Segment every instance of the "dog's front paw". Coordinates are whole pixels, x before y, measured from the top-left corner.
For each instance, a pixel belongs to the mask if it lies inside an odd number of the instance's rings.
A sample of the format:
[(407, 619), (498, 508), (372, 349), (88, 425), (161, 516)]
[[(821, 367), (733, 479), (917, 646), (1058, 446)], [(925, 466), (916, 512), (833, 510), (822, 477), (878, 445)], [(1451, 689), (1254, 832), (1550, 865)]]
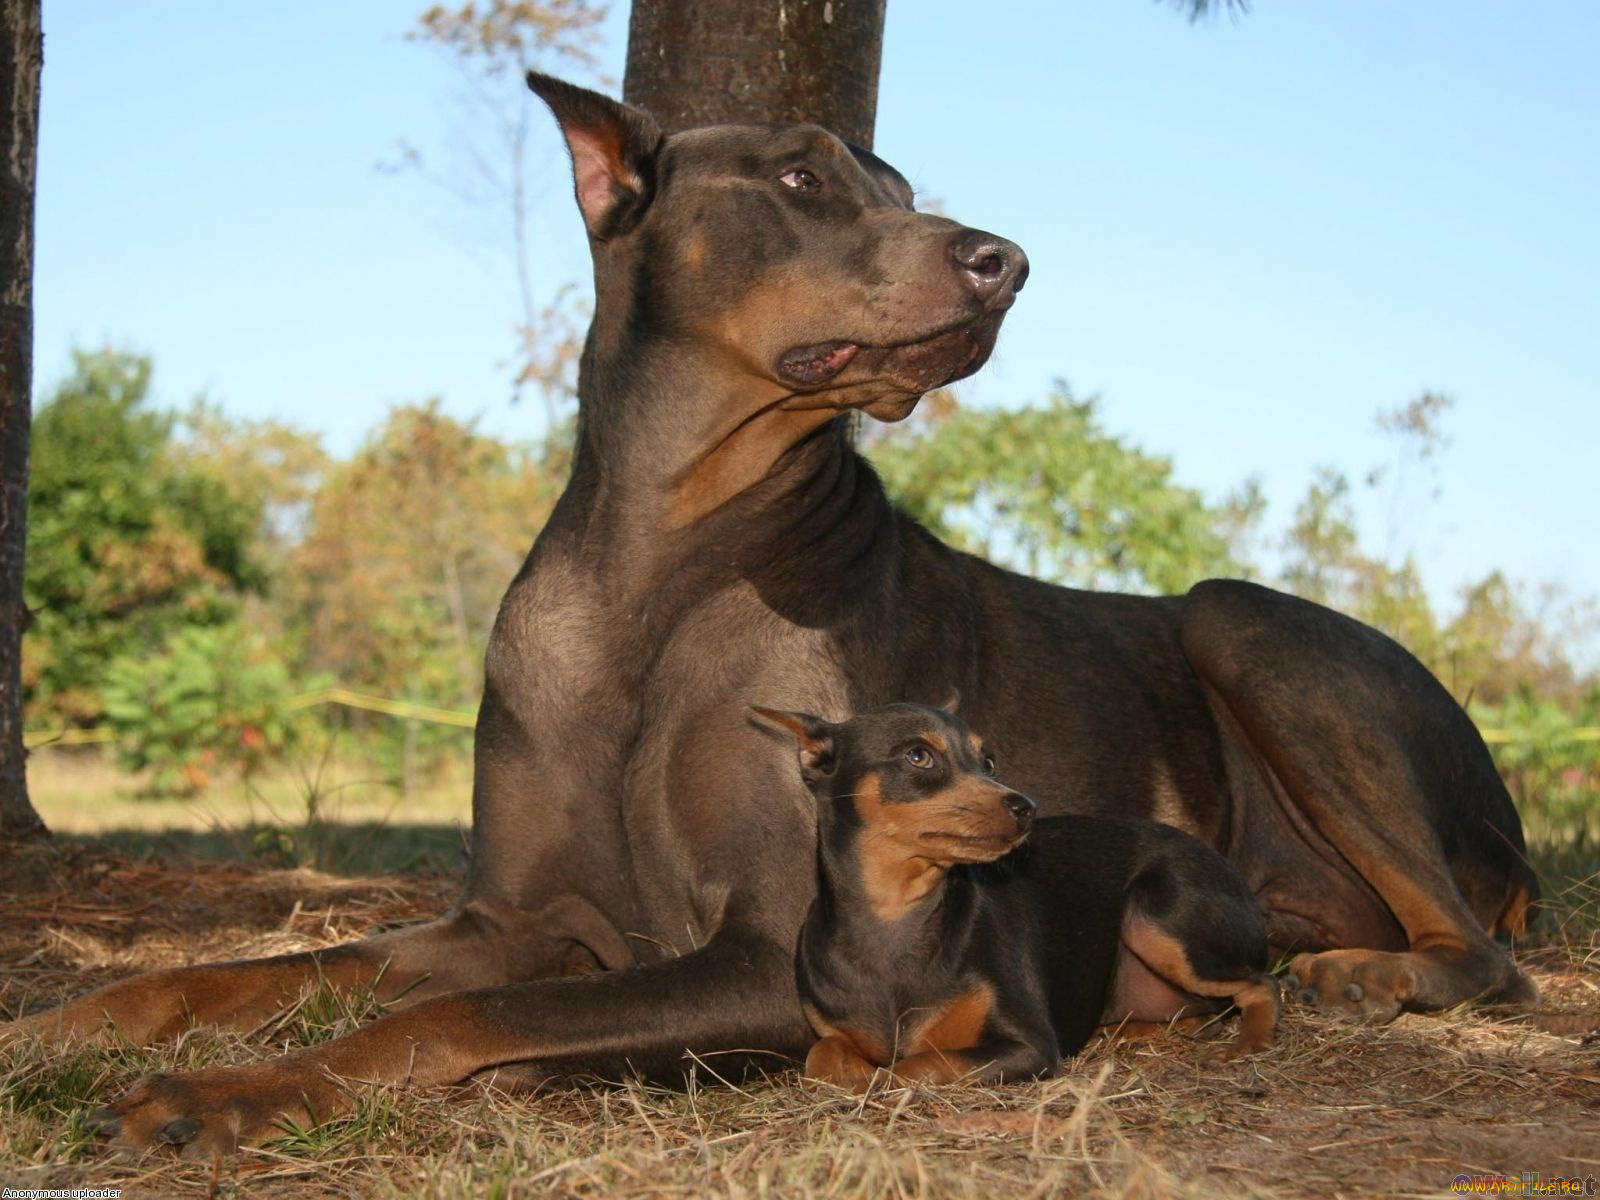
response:
[(140, 1081), (127, 1095), (90, 1115), (88, 1126), (120, 1148), (140, 1151), (163, 1145), (178, 1147), (185, 1157), (205, 1158), (233, 1153), (241, 1143), (260, 1141), (278, 1132), (285, 1117), (301, 1125), (313, 1125), (350, 1106), (347, 1092), (316, 1066), (295, 1063), (293, 1055), (270, 1063), (173, 1075), (152, 1075)]

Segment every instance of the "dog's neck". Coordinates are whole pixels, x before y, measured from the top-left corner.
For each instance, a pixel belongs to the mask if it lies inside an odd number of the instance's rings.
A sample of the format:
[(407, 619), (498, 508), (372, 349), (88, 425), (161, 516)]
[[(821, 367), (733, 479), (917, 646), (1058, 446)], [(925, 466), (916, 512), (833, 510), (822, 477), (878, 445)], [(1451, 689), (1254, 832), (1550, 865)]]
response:
[[(578, 441), (571, 484), (551, 522), (551, 536), (569, 535), (610, 579), (658, 589), (689, 573), (712, 570), (749, 577), (777, 609), (803, 608), (794, 618), (808, 624), (824, 623), (818, 604), (837, 605), (847, 597), (768, 595), (778, 576), (793, 577), (798, 560), (831, 565), (868, 561), (891, 570), (893, 556), (865, 543), (893, 537), (888, 501), (878, 480), (850, 445), (839, 409), (784, 410), (753, 384), (743, 399), (715, 392), (691, 354), (647, 348), (623, 361), (600, 353), (599, 324), (584, 361)], [(870, 584), (866, 579), (849, 579), (843, 590)]]
[[(796, 396), (762, 377), (755, 369), (730, 370), (724, 353), (665, 337), (607, 354), (603, 326), (599, 321), (584, 363), (581, 387), (585, 439), (608, 483), (627, 500), (628, 511), (642, 517), (659, 533), (689, 530), (779, 473), (815, 469), (818, 452), (835, 453), (835, 448), (811, 444), (811, 435), (840, 416), (843, 410), (824, 406), (798, 408)], [(796, 462), (795, 449), (809, 445), (811, 463)]]
[(892, 927), (897, 941), (906, 936), (919, 941), (918, 933), (943, 923), (943, 910), (950, 883), (950, 867), (906, 853), (903, 848), (875, 842), (869, 829), (857, 829), (846, 835), (831, 825), (825, 815), (819, 839), (819, 894), (839, 929), (849, 928), (868, 945), (883, 938), (886, 927)]

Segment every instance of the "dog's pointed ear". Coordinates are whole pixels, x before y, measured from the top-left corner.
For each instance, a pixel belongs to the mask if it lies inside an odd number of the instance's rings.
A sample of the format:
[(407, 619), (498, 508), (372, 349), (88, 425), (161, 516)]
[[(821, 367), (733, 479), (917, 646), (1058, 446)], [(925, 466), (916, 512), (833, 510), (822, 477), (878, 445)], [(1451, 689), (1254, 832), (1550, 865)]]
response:
[(654, 195), (655, 159), (664, 137), (658, 125), (648, 114), (593, 91), (530, 70), (526, 77), (527, 84), (550, 108), (560, 126), (571, 157), (577, 201), (592, 239), (601, 240), (622, 234), (634, 226)]
[(961, 694), (958, 688), (952, 685), (946, 699), (937, 706), (942, 710), (952, 715), (957, 713), (961, 699)]
[(804, 713), (751, 706), (751, 711), (756, 722), (770, 729), (788, 732), (798, 741), (802, 776), (809, 782), (832, 775), (835, 768), (836, 748), (833, 735), (834, 726), (820, 718)]

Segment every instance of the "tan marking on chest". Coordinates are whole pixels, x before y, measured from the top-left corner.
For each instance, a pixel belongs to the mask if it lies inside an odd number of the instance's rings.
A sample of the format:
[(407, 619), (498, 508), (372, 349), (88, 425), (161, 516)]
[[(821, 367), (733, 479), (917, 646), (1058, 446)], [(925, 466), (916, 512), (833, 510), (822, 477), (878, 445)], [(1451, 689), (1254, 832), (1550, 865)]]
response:
[(672, 481), (667, 524), (673, 529), (683, 529), (701, 520), (744, 491), (762, 481), (785, 452), (822, 424), (839, 414), (833, 409), (786, 410), (774, 407), (761, 411), (745, 413), (725, 430), (708, 436), (709, 449)]
[(917, 837), (923, 828), (915, 806), (884, 803), (880, 782), (875, 773), (862, 777), (854, 800), (857, 813), (863, 824), (856, 845), (864, 889), (874, 916), (885, 922), (898, 921), (939, 883), (944, 869), (924, 856)]
[(905, 1054), (970, 1049), (982, 1043), (984, 1030), (994, 1007), (994, 990), (988, 983), (981, 983), (949, 1001), (931, 1014), (912, 1037), (911, 1044), (903, 1049)]

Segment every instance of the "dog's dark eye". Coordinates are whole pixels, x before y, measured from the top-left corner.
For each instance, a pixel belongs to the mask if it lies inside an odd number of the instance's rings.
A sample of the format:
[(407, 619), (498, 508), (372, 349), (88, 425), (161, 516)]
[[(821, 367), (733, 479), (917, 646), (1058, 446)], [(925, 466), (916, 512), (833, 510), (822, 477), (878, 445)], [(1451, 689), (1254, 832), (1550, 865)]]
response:
[(812, 193), (820, 191), (822, 187), (822, 182), (812, 171), (802, 168), (796, 168), (779, 177), (779, 181), (789, 188), (798, 191)]
[(996, 764), (993, 755), (984, 754), (982, 761), (982, 765), (985, 775), (992, 776), (996, 775)]
[(913, 767), (924, 769), (932, 767), (934, 763), (934, 757), (928, 749), (922, 746), (914, 746), (905, 752), (905, 760)]

